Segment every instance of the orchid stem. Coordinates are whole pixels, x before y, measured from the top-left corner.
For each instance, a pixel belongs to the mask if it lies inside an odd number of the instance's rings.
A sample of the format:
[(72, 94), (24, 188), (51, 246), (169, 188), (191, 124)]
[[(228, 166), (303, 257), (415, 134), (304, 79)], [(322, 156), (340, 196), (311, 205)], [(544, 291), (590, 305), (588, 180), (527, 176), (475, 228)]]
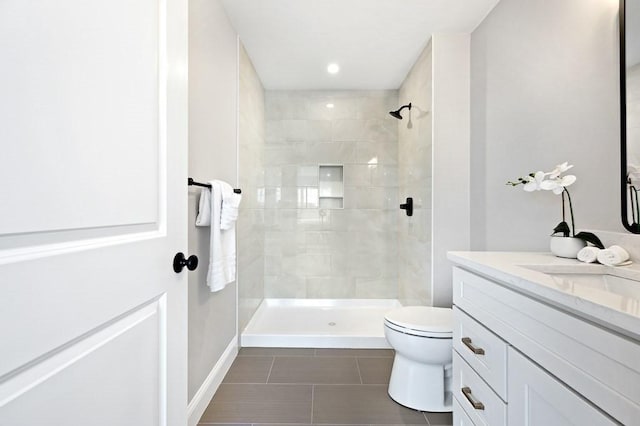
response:
[[(565, 186), (562, 194), (566, 193), (569, 203), (570, 212), (571, 218), (571, 223), (573, 236), (575, 236), (575, 227), (574, 216), (573, 212), (572, 203), (570, 195), (568, 191)], [(563, 220), (564, 218), (564, 202), (563, 203)], [(563, 200), (564, 201), (564, 197)]]
[(561, 192), (562, 202), (562, 220), (564, 223), (566, 215), (565, 214), (565, 196), (564, 191), (565, 193), (564, 189), (562, 193)]
[(629, 195), (631, 207), (632, 221), (632, 223), (636, 223), (636, 216), (634, 200), (634, 189), (635, 189), (633, 185), (629, 185)]
[[(636, 187), (632, 185), (630, 187), (631, 191), (630, 192), (631, 201), (632, 217), (633, 223), (637, 223), (640, 219), (640, 208), (638, 198), (638, 189), (634, 188)], [(634, 201), (634, 195), (635, 197), (635, 204)]]

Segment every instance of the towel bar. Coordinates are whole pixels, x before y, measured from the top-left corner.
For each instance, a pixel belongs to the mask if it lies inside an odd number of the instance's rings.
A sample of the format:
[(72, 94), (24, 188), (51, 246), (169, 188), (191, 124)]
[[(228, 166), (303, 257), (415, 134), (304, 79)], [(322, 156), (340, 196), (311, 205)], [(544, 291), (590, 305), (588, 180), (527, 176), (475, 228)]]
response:
[[(190, 186), (194, 186), (205, 187), (211, 189), (211, 185), (210, 184), (202, 183), (195, 181), (194, 180), (194, 179), (189, 177), (188, 180), (188, 185)], [(241, 189), (237, 189), (237, 188), (233, 190), (235, 192), (233, 193), (241, 194)]]

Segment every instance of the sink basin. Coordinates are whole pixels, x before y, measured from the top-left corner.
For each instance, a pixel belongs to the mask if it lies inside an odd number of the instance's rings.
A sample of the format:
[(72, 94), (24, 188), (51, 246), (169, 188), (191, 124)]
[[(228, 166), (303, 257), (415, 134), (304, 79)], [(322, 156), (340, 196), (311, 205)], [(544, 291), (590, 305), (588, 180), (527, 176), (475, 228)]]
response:
[(544, 279), (548, 285), (561, 291), (586, 300), (616, 308), (621, 311), (638, 315), (640, 314), (640, 276), (637, 271), (630, 271), (620, 268), (614, 268), (596, 264), (581, 264), (579, 265), (520, 265), (521, 267), (544, 274), (548, 278)]
[(555, 283), (561, 288), (572, 288), (574, 293), (581, 288), (584, 290), (600, 290), (607, 293), (612, 293), (617, 295), (636, 299), (640, 299), (640, 282), (631, 279), (609, 274), (591, 273), (544, 273), (550, 276)]

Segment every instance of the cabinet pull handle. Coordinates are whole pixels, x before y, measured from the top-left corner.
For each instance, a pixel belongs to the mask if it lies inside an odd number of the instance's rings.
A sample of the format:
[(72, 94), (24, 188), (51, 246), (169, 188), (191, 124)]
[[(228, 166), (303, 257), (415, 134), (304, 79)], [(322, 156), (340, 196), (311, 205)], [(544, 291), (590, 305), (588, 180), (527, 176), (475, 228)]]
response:
[(482, 402), (478, 401), (473, 397), (471, 389), (468, 387), (462, 387), (461, 390), (463, 394), (471, 405), (477, 410), (484, 410), (484, 405)]
[(461, 340), (464, 345), (471, 350), (474, 354), (479, 355), (484, 355), (485, 353), (484, 349), (480, 348), (477, 347), (472, 344), (472, 342), (471, 338), (467, 337), (463, 337)]

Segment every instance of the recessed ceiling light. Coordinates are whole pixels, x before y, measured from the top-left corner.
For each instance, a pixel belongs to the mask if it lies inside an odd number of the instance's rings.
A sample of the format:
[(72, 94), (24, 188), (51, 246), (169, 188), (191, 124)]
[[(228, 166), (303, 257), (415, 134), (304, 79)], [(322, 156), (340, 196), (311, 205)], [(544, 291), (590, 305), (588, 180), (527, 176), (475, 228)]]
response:
[(334, 74), (338, 73), (340, 69), (339, 65), (335, 63), (332, 63), (328, 65), (327, 70), (330, 74)]
[(334, 104), (332, 103), (327, 103), (326, 106), (328, 108), (334, 108)]

